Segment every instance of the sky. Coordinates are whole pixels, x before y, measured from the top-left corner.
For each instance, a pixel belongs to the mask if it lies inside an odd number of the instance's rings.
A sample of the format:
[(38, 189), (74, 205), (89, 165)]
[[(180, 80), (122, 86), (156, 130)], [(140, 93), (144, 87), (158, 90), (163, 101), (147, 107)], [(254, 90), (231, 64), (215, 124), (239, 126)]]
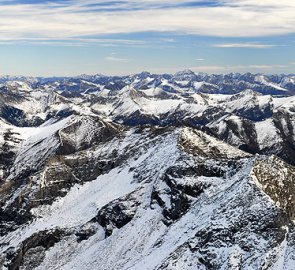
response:
[(218, 73), (247, 72), (272, 74), (285, 73), (295, 73), (295, 0), (289, 0), (180, 0), (117, 0), (112, 1), (100, 0), (0, 0), (0, 75), (53, 76), (72, 76), (83, 74), (125, 75), (145, 71), (153, 73), (174, 73), (181, 70), (190, 69), (196, 72)]

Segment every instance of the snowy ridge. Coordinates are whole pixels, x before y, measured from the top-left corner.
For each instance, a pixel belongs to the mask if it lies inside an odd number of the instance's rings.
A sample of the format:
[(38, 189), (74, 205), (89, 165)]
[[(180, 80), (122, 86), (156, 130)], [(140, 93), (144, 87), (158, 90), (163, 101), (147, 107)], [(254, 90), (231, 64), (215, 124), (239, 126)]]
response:
[(293, 75), (267, 76), (248, 74), (209, 75), (186, 70), (173, 75), (156, 75), (145, 72), (131, 76), (111, 77), (100, 75), (69, 78), (0, 78), (0, 268), (4, 270), (17, 269), (61, 270), (120, 269), (124, 270), (205, 269), (251, 269), (294, 270), (295, 170), (295, 100), (293, 94)]
[(212, 157), (227, 159), (231, 159), (245, 157), (249, 157), (249, 154), (238, 149), (214, 138), (200, 131), (187, 128), (184, 128), (181, 133), (180, 140), (183, 146), (188, 148), (189, 151), (199, 156)]

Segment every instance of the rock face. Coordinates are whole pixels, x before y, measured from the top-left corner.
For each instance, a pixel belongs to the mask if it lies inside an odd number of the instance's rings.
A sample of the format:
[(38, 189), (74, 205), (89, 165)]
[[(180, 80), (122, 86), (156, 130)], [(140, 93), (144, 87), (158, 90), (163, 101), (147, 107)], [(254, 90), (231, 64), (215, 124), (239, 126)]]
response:
[(285, 162), (274, 156), (270, 156), (272, 157), (261, 159), (263, 160), (257, 160), (255, 165), (253, 169), (253, 177), (257, 182), (258, 186), (277, 204), (277, 206), (285, 210), (291, 220), (295, 220), (295, 198), (294, 200), (295, 192), (295, 168), (285, 163)]
[[(262, 94), (252, 90), (239, 91), (234, 81), (238, 78), (257, 90), (252, 81), (276, 88), (281, 94), (283, 78), (242, 75), (219, 77), (185, 71), (174, 75), (156, 76), (146, 73), (120, 78), (100, 77), (73, 78), (53, 83), (49, 80), (25, 82), (26, 78), (20, 78), (22, 82), (12, 84), (8, 79), (2, 83), (6, 85), (0, 94), (5, 96), (6, 104), (24, 112), (16, 121), (2, 113), (0, 118), (0, 269), (100, 269), (246, 269), (295, 269), (295, 239), (294, 220), (295, 210), (294, 185), (295, 177), (294, 158), (294, 110), (293, 97), (278, 97)], [(223, 80), (239, 93), (230, 95), (200, 94), (190, 91), (196, 80), (202, 79), (209, 92), (221, 85)], [(159, 85), (164, 82), (169, 89), (163, 90)], [(34, 122), (33, 114), (38, 115), (40, 122)], [(68, 88), (69, 81), (73, 87)]]

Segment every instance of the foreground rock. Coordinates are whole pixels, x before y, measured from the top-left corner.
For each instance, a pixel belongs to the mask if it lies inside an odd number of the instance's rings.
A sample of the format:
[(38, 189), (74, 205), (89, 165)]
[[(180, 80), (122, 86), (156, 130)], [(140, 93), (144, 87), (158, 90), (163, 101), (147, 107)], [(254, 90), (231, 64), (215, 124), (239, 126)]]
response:
[[(6, 180), (1, 183), (1, 249), (0, 264), (2, 269), (258, 269), (291, 269), (295, 262), (294, 249), (294, 211), (293, 184), (295, 171), (292, 166), (275, 157), (254, 156), (206, 134), (202, 131), (189, 128), (157, 127), (152, 126), (128, 128), (110, 123), (92, 116), (73, 116), (37, 130), (20, 144)], [(23, 159), (34, 168), (30, 171), (18, 166)], [(45, 153), (41, 150), (46, 143), (46, 149), (52, 149)], [(25, 152), (31, 153), (28, 157)]]

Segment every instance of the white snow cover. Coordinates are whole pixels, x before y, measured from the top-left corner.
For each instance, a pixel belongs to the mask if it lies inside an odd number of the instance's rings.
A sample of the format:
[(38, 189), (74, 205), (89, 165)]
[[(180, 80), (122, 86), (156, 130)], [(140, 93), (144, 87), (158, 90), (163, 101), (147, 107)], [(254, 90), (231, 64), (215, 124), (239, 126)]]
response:
[[(118, 104), (110, 114), (114, 115), (118, 115), (120, 116), (125, 115), (129, 115), (137, 111), (139, 111), (144, 114), (158, 116), (163, 115), (169, 113), (173, 113), (176, 111), (183, 111), (191, 113), (199, 113), (203, 111), (208, 107), (203, 104), (193, 103), (187, 103), (183, 98), (169, 99), (155, 99), (151, 97), (152, 93), (149, 89), (146, 96), (137, 95), (134, 89), (127, 89), (127, 91), (123, 92), (122, 96)], [(146, 90), (141, 92), (145, 93)]]
[(257, 136), (257, 140), (259, 144), (259, 146), (261, 150), (274, 145), (274, 144), (282, 142), (280, 135), (279, 137), (279, 132), (275, 126), (272, 119), (266, 119), (265, 121), (257, 122), (255, 123), (255, 127)]
[(70, 116), (60, 121), (52, 123), (50, 121), (39, 127), (25, 128), (14, 127), (14, 131), (20, 134), (23, 140), (19, 148), (16, 158), (12, 167), (10, 171), (11, 171), (9, 178), (10, 179), (18, 175), (22, 171), (26, 169), (31, 168), (37, 167), (57, 148), (60, 143), (58, 137), (54, 136), (57, 132), (68, 124), (74, 116)]
[[(189, 128), (184, 128), (181, 133), (181, 137), (185, 142), (189, 142), (190, 147), (193, 149), (196, 147), (201, 150), (202, 153), (214, 156), (215, 155), (220, 157), (229, 159), (233, 158), (237, 158), (250, 156), (251, 155), (234, 147), (226, 143), (204, 133), (200, 131), (191, 129)], [(198, 150), (197, 154), (202, 155)]]
[[(126, 152), (126, 147), (130, 146), (131, 142), (138, 146), (143, 152), (137, 157), (131, 158), (125, 166), (113, 169), (108, 174), (104, 174), (100, 176), (95, 180), (82, 185), (76, 184), (68, 193), (65, 197), (59, 199), (49, 206), (45, 205), (32, 210), (32, 213), (38, 217), (33, 223), (23, 227), (10, 234), (6, 235), (1, 241), (9, 241), (12, 245), (16, 246), (18, 242), (22, 241), (36, 232), (57, 227), (68, 228), (82, 225), (94, 217), (98, 209), (110, 202), (131, 192), (140, 187), (139, 183), (135, 182), (134, 171), (132, 173), (130, 168), (135, 167), (141, 168), (143, 166), (146, 171), (147, 177), (152, 175), (155, 176), (163, 171), (174, 163), (179, 154), (177, 143), (178, 132), (173, 133), (166, 137), (161, 138), (159, 144), (151, 145), (149, 149), (145, 149), (145, 139), (139, 134), (133, 134), (130, 132), (118, 145), (118, 141), (112, 142), (100, 149), (97, 149), (97, 154), (106, 151), (110, 151), (110, 148), (116, 149), (120, 152)], [(59, 123), (60, 127), (69, 121), (69, 118), (61, 123)], [(57, 129), (58, 123), (50, 130), (52, 131)], [(41, 132), (38, 136), (42, 138)]]
[(255, 77), (255, 80), (258, 82), (267, 86), (269, 86), (282, 91), (288, 91), (288, 90), (284, 88), (277, 84), (270, 82), (267, 80), (266, 80), (265, 76), (261, 75), (259, 75)]
[[(181, 246), (186, 242), (193, 238), (198, 231), (205, 230), (209, 227), (213, 228), (226, 227), (240, 217), (235, 214), (243, 210), (234, 203), (237, 197), (245, 198), (253, 188), (248, 184), (251, 164), (245, 161), (239, 173), (225, 180), (210, 177), (189, 180), (195, 182), (202, 181), (212, 185), (194, 201), (190, 210), (175, 223), (168, 227), (163, 224), (161, 211), (160, 207), (150, 208), (150, 193), (154, 182), (145, 184), (138, 195), (141, 205), (132, 221), (119, 230), (115, 230), (111, 236), (104, 239), (100, 230), (93, 236), (79, 244), (72, 238), (65, 239), (46, 252), (45, 261), (36, 269), (86, 269), (127, 269), (141, 269), (150, 270), (157, 269), (165, 262), (171, 267), (167, 269), (205, 269), (198, 260), (198, 252), (192, 253), (189, 249)], [(230, 247), (222, 246), (218, 248), (208, 247), (220, 259), (224, 256), (229, 256), (232, 269), (241, 262), (239, 258), (247, 256), (245, 251), (234, 245)], [(245, 241), (252, 241), (257, 243), (257, 253), (252, 254), (246, 263), (249, 269), (255, 269), (255, 263), (251, 263), (267, 246), (267, 242), (258, 235), (247, 235)], [(255, 207), (270, 207), (271, 203), (268, 199), (255, 198), (252, 202), (253, 212)], [(231, 216), (224, 216), (223, 209), (234, 207)], [(173, 252), (180, 252), (175, 261), (173, 258)], [(267, 255), (263, 255), (263, 259), (267, 261)], [(228, 269), (225, 262), (224, 269)]]

